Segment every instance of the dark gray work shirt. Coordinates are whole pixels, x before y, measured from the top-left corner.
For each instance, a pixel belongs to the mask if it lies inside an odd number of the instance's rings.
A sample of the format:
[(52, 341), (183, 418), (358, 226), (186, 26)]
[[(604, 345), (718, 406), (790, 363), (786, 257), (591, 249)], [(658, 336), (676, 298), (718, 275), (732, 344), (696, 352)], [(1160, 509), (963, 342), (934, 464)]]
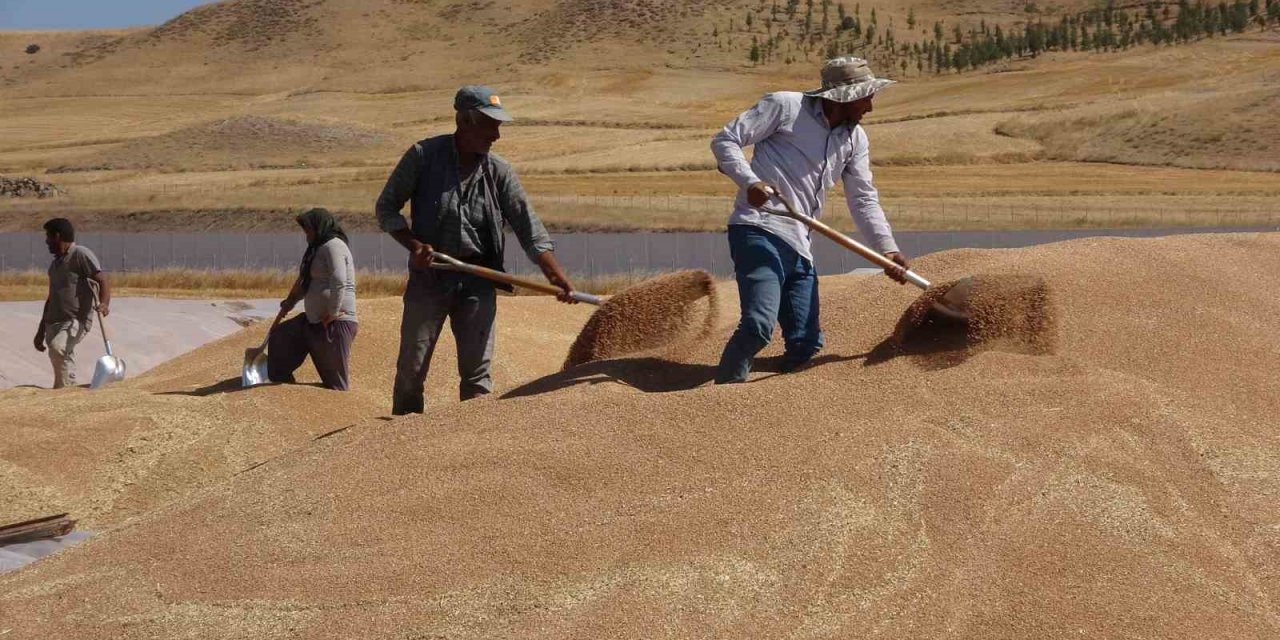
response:
[(74, 320), (86, 320), (93, 311), (94, 295), (89, 283), (90, 277), (102, 271), (100, 263), (95, 254), (87, 248), (73, 243), (65, 256), (55, 256), (48, 269), (49, 285), (48, 297), (43, 319), (46, 324)]
[[(534, 211), (512, 167), (498, 155), (490, 153), (483, 156), (476, 169), (468, 176), (462, 176), (453, 135), (442, 135), (420, 141), (406, 151), (389, 178), (376, 203), (376, 212), (380, 228), (387, 232), (409, 228), (417, 239), (448, 255), (498, 269), (502, 269), (503, 223), (509, 226), (529, 258), (536, 262), (538, 254), (554, 249), (551, 238)], [(400, 212), (407, 201), (411, 204), (410, 221), (406, 221)]]

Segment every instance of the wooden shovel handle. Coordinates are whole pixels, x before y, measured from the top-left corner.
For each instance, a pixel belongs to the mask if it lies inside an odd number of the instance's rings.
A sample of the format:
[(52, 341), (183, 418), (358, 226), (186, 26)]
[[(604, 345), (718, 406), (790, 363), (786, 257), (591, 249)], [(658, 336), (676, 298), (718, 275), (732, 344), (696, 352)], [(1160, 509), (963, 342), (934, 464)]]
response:
[(266, 348), (271, 332), (277, 327), (285, 316), (289, 313), (290, 309), (282, 307), (275, 317), (272, 323), (265, 334), (262, 342), (258, 349), (260, 351)]
[(842, 246), (854, 252), (873, 263), (884, 268), (897, 268), (901, 267), (881, 254), (849, 237), (817, 219), (798, 213), (787, 199), (775, 191), (772, 196), (784, 205), (785, 211), (766, 209), (768, 213), (785, 216), (797, 220)]
[(99, 285), (94, 279), (88, 279), (89, 287), (93, 297), (93, 303), (104, 344), (104, 348), (107, 355), (112, 355), (111, 348), (104, 319), (100, 308)]
[[(834, 229), (817, 219), (798, 213), (789, 201), (775, 190), (771, 190), (771, 195), (785, 206), (785, 211), (770, 209), (761, 209), (768, 213), (787, 217), (797, 220), (842, 246), (850, 250), (876, 265), (888, 270), (902, 269), (902, 267), (880, 253), (860, 243), (846, 235)], [(927, 289), (930, 285), (929, 281), (910, 270), (903, 269), (908, 281), (922, 289)]]
[[(438, 269), (463, 272), (494, 281), (534, 290), (553, 295), (562, 294), (563, 290), (551, 284), (523, 278), (495, 270), (462, 262), (450, 256), (437, 252), (432, 252), (433, 260), (440, 260), (440, 263), (432, 262), (430, 267)], [(599, 306), (602, 301), (596, 296), (576, 291), (571, 294), (575, 300)]]

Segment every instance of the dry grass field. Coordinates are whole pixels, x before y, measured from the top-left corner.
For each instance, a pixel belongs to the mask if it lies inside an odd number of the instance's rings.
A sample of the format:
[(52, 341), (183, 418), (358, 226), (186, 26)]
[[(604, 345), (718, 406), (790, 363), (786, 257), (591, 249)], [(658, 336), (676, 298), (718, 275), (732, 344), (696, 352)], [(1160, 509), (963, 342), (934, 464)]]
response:
[[(507, 127), (496, 149), (516, 165), (545, 218), (557, 229), (714, 229), (722, 225), (733, 185), (715, 173), (707, 142), (714, 130), (766, 91), (812, 88), (819, 58), (752, 67), (735, 52), (705, 43), (753, 3), (585, 2), (530, 0), (508, 3), (235, 0), (199, 8), (158, 28), (106, 33), (0, 33), (0, 175), (32, 175), (65, 188), (71, 196), (52, 200), (0, 200), (0, 228), (28, 230), (53, 211), (91, 218), (96, 229), (174, 229), (190, 224), (202, 213), (241, 210), (225, 217), (234, 228), (271, 229), (266, 213), (322, 204), (361, 219), (391, 167), (412, 141), (451, 130), (451, 93), (461, 82), (486, 82), (498, 87), (519, 121)], [(1277, 96), (1280, 38), (1271, 30), (1174, 47), (1143, 47), (1119, 53), (1055, 53), (964, 74), (909, 74), (881, 96), (867, 123), (881, 194), (899, 228), (920, 229), (1185, 224), (1272, 223), (1280, 188)], [(974, 4), (922, 15), (919, 24), (1013, 23), (1026, 18), (1015, 10)], [(909, 4), (875, 5), (882, 21), (904, 23)], [(25, 43), (40, 41), (37, 55), (22, 54)], [(842, 199), (835, 197), (831, 210), (843, 218)], [(741, 19), (732, 37), (749, 37)], [(483, 42), (485, 56), (466, 54)]]

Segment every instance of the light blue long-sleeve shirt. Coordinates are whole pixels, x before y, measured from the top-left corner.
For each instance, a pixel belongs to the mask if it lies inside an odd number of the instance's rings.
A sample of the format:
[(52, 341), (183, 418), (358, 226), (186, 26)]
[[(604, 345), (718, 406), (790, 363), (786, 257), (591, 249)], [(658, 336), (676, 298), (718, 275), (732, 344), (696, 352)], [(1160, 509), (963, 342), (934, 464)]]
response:
[[(720, 171), (730, 177), (739, 187), (729, 224), (747, 224), (761, 227), (776, 235), (812, 262), (809, 229), (797, 220), (762, 212), (748, 204), (745, 191), (751, 184), (763, 181), (776, 187), (802, 214), (820, 219), (827, 189), (840, 177), (852, 218), (860, 233), (878, 251), (885, 253), (898, 250), (891, 228), (880, 205), (869, 164), (869, 142), (862, 127), (841, 125), (833, 129), (828, 127), (819, 98), (807, 97), (798, 92), (778, 92), (765, 95), (759, 102), (730, 122), (712, 138), (711, 147)], [(749, 164), (745, 158), (743, 148), (754, 145), (754, 155)]]

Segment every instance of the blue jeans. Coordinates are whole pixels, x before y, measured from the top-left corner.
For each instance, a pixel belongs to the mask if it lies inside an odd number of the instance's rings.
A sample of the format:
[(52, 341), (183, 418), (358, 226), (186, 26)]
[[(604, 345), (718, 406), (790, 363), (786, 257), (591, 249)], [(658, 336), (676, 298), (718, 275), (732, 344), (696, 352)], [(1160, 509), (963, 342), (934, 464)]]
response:
[(729, 225), (728, 236), (741, 303), (741, 320), (735, 332), (726, 345), (717, 368), (715, 380), (717, 384), (746, 381), (754, 356), (770, 342), (775, 323), (780, 323), (785, 344), (783, 363), (784, 369), (790, 369), (811, 359), (824, 346), (819, 320), (819, 301), (817, 277), (812, 262), (803, 257), (778, 237), (758, 227), (747, 225)]

